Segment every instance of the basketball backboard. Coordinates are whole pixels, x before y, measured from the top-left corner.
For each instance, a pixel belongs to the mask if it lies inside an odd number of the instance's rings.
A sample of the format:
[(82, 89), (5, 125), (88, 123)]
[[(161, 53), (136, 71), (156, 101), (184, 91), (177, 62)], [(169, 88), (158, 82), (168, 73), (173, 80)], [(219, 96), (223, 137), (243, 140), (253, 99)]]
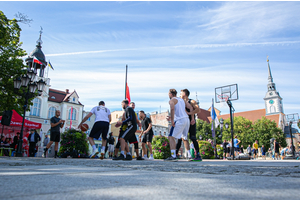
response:
[(299, 118), (299, 117), (298, 113), (293, 113), (295, 114), (287, 114), (286, 117), (287, 122), (298, 122)]
[(237, 84), (233, 84), (231, 85), (223, 86), (215, 88), (215, 102), (217, 103), (224, 102), (228, 100), (232, 101), (237, 100), (238, 100), (238, 88)]

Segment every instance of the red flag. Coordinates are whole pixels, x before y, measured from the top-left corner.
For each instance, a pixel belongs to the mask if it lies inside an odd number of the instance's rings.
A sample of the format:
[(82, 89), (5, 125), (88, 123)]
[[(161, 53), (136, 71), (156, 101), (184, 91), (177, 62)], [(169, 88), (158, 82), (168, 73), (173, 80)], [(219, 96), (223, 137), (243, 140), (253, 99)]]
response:
[(130, 103), (131, 102), (129, 88), (127, 82), (126, 85), (126, 98), (129, 102)]
[(33, 57), (33, 62), (38, 64), (43, 65), (36, 57)]

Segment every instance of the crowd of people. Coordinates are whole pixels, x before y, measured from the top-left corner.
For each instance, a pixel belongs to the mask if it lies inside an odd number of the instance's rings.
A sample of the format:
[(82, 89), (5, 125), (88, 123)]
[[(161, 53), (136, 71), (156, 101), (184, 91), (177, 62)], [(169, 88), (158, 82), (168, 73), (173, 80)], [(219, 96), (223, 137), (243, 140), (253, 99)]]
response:
[[(239, 148), (239, 145), (241, 141), (235, 136), (234, 141), (234, 153), (235, 157), (243, 155), (244, 156), (245, 154), (254, 160), (258, 159), (259, 153), (261, 156), (262, 160), (266, 160), (267, 157), (271, 158), (275, 160), (283, 159), (285, 158), (287, 154), (292, 154), (292, 145), (283, 148), (275, 139), (273, 145), (274, 149), (273, 151), (270, 147), (267, 152), (265, 145), (261, 145), (260, 150), (259, 152), (258, 140), (255, 140), (255, 141), (251, 146), (250, 143), (246, 149), (246, 151), (244, 154), (244, 148), (242, 144)], [(222, 144), (223, 150), (223, 157), (224, 161), (227, 157), (231, 157), (233, 155), (232, 150), (232, 148), (231, 141), (226, 141), (225, 139)]]
[[(92, 153), (89, 158), (98, 158), (103, 159), (108, 150), (109, 156), (112, 160), (132, 160), (132, 156), (129, 150), (129, 144), (133, 144), (135, 151), (137, 160), (142, 160), (146, 159), (153, 160), (152, 144), (153, 134), (151, 118), (148, 118), (143, 110), (139, 111), (139, 118), (134, 110), (135, 106), (135, 102), (130, 102), (126, 99), (121, 102), (124, 112), (121, 121), (118, 121), (115, 126), (120, 127), (119, 132), (118, 140), (115, 146), (115, 140), (111, 133), (108, 134), (111, 117), (110, 111), (105, 105), (105, 101), (100, 101), (98, 106), (96, 106), (86, 115), (78, 126), (79, 129), (85, 121), (93, 115), (97, 116), (88, 138), (89, 143), (92, 147)], [(202, 161), (199, 149), (199, 144), (196, 138), (196, 131), (195, 116), (199, 111), (199, 107), (195, 100), (189, 98), (190, 93), (188, 89), (182, 89), (178, 98), (176, 89), (170, 89), (168, 95), (170, 99), (169, 103), (170, 107), (170, 115), (166, 118), (171, 124), (170, 132), (168, 136), (171, 154), (165, 161), (177, 161), (179, 157), (178, 153), (183, 141), (186, 152), (186, 159), (189, 161)], [(257, 139), (252, 145), (249, 144), (244, 154), (244, 148), (237, 136), (235, 136), (232, 145), (231, 141), (224, 140), (221, 146), (223, 147), (223, 160), (234, 155), (235, 157), (247, 154), (252, 159), (258, 159), (259, 148)], [(60, 141), (60, 129), (64, 126), (65, 120), (60, 119), (60, 111), (56, 109), (55, 116), (50, 119), (51, 124), (50, 135), (50, 141), (47, 134), (45, 137), (44, 143), (44, 157), (47, 157), (47, 152), (51, 145), (55, 142), (55, 153), (54, 158), (57, 158), (58, 149), (58, 145)], [(272, 155), (273, 159), (279, 159), (279, 154), (283, 160), (287, 153), (292, 151), (291, 147), (284, 148), (280, 151), (280, 144), (274, 140), (274, 150), (269, 149), (268, 152), (263, 144), (260, 148), (262, 159), (266, 159), (266, 154)], [(37, 144), (41, 139), (38, 133), (32, 129), (28, 137), (29, 149), (29, 156), (33, 157), (37, 151)], [(15, 149), (20, 137), (18, 132), (14, 139), (1, 137), (1, 147), (10, 147)], [(99, 153), (94, 140), (102, 137), (102, 147)], [(138, 126), (142, 129), (141, 133), (137, 139), (135, 134)], [(142, 145), (142, 151), (141, 156), (138, 148), (138, 138)], [(150, 152), (150, 156), (148, 158), (146, 144)], [(187, 134), (189, 133), (189, 138), (192, 142), (190, 146)], [(8, 155), (7, 150), (3, 154)], [(120, 155), (118, 153), (120, 149)]]

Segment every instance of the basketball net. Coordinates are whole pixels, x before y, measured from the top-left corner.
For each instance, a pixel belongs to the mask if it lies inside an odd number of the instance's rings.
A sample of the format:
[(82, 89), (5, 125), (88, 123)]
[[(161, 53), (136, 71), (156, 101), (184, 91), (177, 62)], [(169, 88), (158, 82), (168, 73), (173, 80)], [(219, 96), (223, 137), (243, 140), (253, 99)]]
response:
[(218, 97), (220, 101), (220, 106), (223, 107), (227, 107), (227, 101), (229, 97), (228, 95), (221, 94), (223, 95), (218, 95)]

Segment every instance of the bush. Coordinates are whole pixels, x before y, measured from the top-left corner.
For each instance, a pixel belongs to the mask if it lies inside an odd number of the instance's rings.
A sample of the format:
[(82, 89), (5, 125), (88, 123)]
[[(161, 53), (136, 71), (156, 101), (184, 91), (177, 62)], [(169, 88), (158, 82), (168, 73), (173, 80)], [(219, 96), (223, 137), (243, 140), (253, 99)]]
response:
[(214, 157), (214, 149), (211, 144), (210, 142), (201, 140), (202, 141), (197, 142), (199, 143), (199, 151), (202, 158), (207, 159), (213, 159)]
[(154, 136), (152, 143), (152, 147), (154, 159), (165, 159), (171, 156), (169, 141), (167, 138), (168, 137), (158, 136)]
[(88, 143), (87, 136), (84, 132), (73, 129), (69, 129), (69, 130), (62, 133), (61, 138), (59, 153), (59, 155), (60, 155), (67, 152), (71, 153), (74, 149), (75, 150), (80, 154), (88, 154)]
[(217, 155), (220, 157), (218, 158), (223, 158), (223, 147), (220, 146), (222, 145), (217, 144), (216, 146), (217, 150)]

